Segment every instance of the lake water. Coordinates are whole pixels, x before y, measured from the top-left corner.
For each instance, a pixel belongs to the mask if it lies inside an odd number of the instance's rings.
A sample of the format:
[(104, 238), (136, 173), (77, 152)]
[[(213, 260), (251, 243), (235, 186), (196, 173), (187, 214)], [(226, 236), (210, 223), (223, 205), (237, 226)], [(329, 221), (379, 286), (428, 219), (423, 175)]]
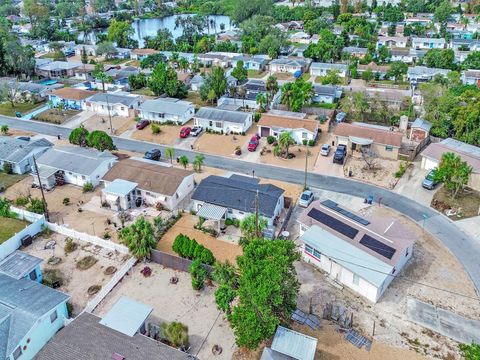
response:
[[(183, 34), (183, 27), (174, 28), (177, 17), (186, 17), (190, 15), (181, 14), (183, 15), (175, 15), (162, 18), (142, 19), (136, 20), (131, 24), (135, 32), (132, 38), (138, 41), (140, 49), (144, 46), (144, 37), (149, 36), (154, 37), (159, 29), (167, 29), (172, 33), (174, 40)], [(206, 23), (203, 32), (212, 34), (220, 32), (221, 23), (225, 25), (225, 30), (232, 30), (234, 27), (229, 17), (220, 15), (209, 15), (208, 29)], [(104, 30), (89, 34), (87, 38), (87, 42), (92, 43), (96, 43), (96, 34), (107, 32)], [(79, 34), (79, 40), (83, 40), (83, 34)]]

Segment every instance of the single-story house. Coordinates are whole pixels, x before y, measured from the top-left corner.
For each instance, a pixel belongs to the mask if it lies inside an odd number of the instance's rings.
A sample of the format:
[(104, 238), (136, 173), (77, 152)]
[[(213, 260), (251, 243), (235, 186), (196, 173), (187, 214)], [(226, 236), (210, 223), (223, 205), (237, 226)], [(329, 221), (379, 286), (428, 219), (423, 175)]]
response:
[(413, 37), (411, 38), (412, 48), (419, 49), (444, 49), (446, 45), (446, 42), (444, 38), (425, 38)]
[(205, 80), (203, 76), (199, 74), (197, 74), (191, 79), (190, 83), (190, 87), (192, 91), (199, 91), (202, 85), (204, 84)]
[(234, 57), (231, 61), (231, 63), (232, 67), (236, 67), (237, 62), (242, 60), (244, 65), (243, 65), (245, 69), (250, 70), (252, 70), (263, 71), (268, 61), (267, 60), (264, 56), (249, 56), (239, 55), (241, 56)]
[(159, 51), (152, 49), (148, 49), (144, 48), (146, 49), (133, 49), (131, 52), (130, 57), (132, 60), (136, 60), (140, 61), (147, 57), (147, 56), (159, 53)]
[(336, 71), (338, 72), (338, 76), (343, 77), (343, 78), (348, 76), (348, 66), (347, 64), (325, 63), (313, 62), (310, 66), (310, 75), (313, 76), (323, 76), (327, 75), (328, 72), (332, 71)]
[(480, 70), (466, 70), (468, 71), (463, 71), (462, 73), (461, 80), (462, 78), (462, 83), (466, 85), (474, 85), (479, 86), (480, 84)]
[(365, 56), (368, 52), (368, 49), (366, 48), (355, 47), (351, 46), (353, 47), (345, 47), (342, 49), (342, 53), (348, 54), (353, 57), (361, 59), (365, 57)]
[(103, 176), (105, 187), (102, 191), (105, 201), (109, 204), (111, 208), (117, 211), (127, 209), (144, 204), (152, 205), (161, 204), (165, 209), (172, 210), (177, 209), (180, 203), (194, 188), (194, 172), (176, 168), (156, 162), (135, 158), (131, 158), (120, 161)]
[(160, 98), (153, 100), (147, 100), (139, 106), (139, 116), (144, 119), (154, 122), (162, 123), (172, 121), (180, 125), (186, 124), (194, 115), (195, 108), (193, 103), (173, 98)]
[(36, 74), (43, 77), (50, 78), (72, 77), (75, 75), (75, 71), (84, 65), (80, 62), (72, 61), (66, 62), (68, 61), (52, 61), (50, 62), (44, 63), (40, 65), (36, 64), (35, 70)]
[(110, 115), (113, 116), (130, 117), (134, 115), (140, 104), (141, 97), (137, 95), (133, 95), (125, 93), (110, 93), (98, 93), (89, 98), (85, 103), (85, 110), (92, 111), (100, 115), (108, 115), (110, 109)]
[(397, 160), (402, 142), (402, 133), (384, 129), (384, 127), (360, 123), (351, 124), (345, 123), (339, 123), (335, 129), (336, 145), (342, 144), (346, 145), (348, 150), (352, 152), (360, 152), (365, 149), (369, 149), (379, 157), (393, 160)]
[(279, 58), (272, 60), (269, 64), (269, 68), (271, 72), (285, 73), (285, 72), (293, 74), (299, 71), (303, 73), (303, 72), (307, 70), (309, 63), (305, 58)]
[(369, 70), (374, 74), (378, 74), (379, 78), (381, 79), (385, 78), (386, 74), (389, 70), (389, 66), (382, 65), (378, 65), (373, 62), (372, 63), (364, 65), (360, 64), (357, 66), (357, 71), (359, 75), (361, 75), (365, 72)]
[(456, 50), (461, 50), (476, 51), (480, 50), (480, 41), (475, 39), (451, 39), (449, 46), (451, 49)]
[(294, 43), (306, 44), (310, 44), (312, 42), (311, 40), (312, 36), (309, 34), (302, 31), (297, 31), (299, 32), (292, 33), (288, 36), (289, 40), (290, 41)]
[(42, 273), (40, 265), (43, 260), (39, 258), (19, 250), (16, 250), (0, 261), (0, 274), (7, 275), (17, 280), (24, 278), (41, 283), (43, 279)]
[[(57, 185), (61, 185), (65, 183), (82, 186), (90, 182), (94, 187), (98, 185), (101, 179), (113, 166), (117, 160), (115, 156), (106, 151), (102, 152), (88, 148), (68, 146), (57, 146), (50, 149), (37, 159), (37, 163), (40, 179), (43, 187), (50, 189)], [(32, 174), (35, 184), (38, 185), (37, 174)]]
[(195, 126), (203, 126), (204, 129), (209, 129), (215, 131), (221, 131), (224, 133), (228, 133), (232, 132), (237, 133), (242, 133), (247, 131), (250, 127), (252, 125), (253, 117), (252, 113), (239, 111), (233, 111), (207, 107), (202, 107), (194, 116), (194, 122)]
[(437, 168), (441, 160), (443, 154), (449, 152), (453, 153), (459, 156), (471, 166), (473, 170), (468, 183), (468, 186), (480, 192), (480, 148), (457, 140), (451, 138), (447, 138), (437, 143), (430, 143), (425, 150), (421, 153), (422, 159), (421, 165), (423, 169), (431, 170), (432, 169)]
[(86, 100), (96, 94), (96, 92), (87, 90), (70, 87), (71, 88), (64, 88), (58, 89), (53, 91), (48, 94), (48, 99), (53, 107), (57, 107), (61, 104), (63, 104), (64, 108), (79, 110), (85, 107)]
[(288, 116), (274, 115), (267, 113), (262, 115), (262, 116), (258, 123), (258, 134), (262, 137), (274, 136), (274, 137), (278, 138), (282, 132), (291, 132), (291, 135), (297, 144), (302, 144), (304, 140), (315, 140), (318, 134), (319, 122), (315, 120), (297, 118)]
[(312, 98), (312, 102), (317, 103), (327, 103), (332, 104), (340, 98), (342, 94), (342, 89), (334, 86), (322, 85), (314, 85), (313, 90), (314, 88), (314, 95)]
[(396, 49), (396, 48), (390, 50), (391, 57), (391, 61), (399, 61), (404, 62), (408, 64), (412, 64), (416, 58), (415, 56), (409, 48), (402, 48)]
[(131, 58), (131, 55), (132, 49), (124, 48), (117, 47), (116, 50), (117, 51), (115, 55), (113, 56), (117, 59), (127, 59)]
[(413, 67), (409, 67), (407, 73), (407, 79), (413, 83), (429, 81), (433, 79), (437, 75), (441, 76), (446, 77), (451, 70), (445, 69), (431, 68), (424, 66), (415, 66)]
[(259, 215), (267, 220), (269, 226), (272, 226), (284, 207), (284, 190), (272, 184), (260, 184), (258, 178), (253, 178), (237, 175), (233, 175), (228, 178), (214, 175), (210, 175), (199, 183), (192, 196), (194, 208), (198, 216), (214, 220), (236, 219), (240, 220), (256, 211), (256, 198), (258, 194), (258, 209)]
[(19, 279), (0, 273), (0, 337), (1, 341), (0, 352), (0, 358), (9, 360), (24, 359), (33, 359), (37, 354), (58, 331), (64, 326), (64, 321), (68, 318), (67, 303), (70, 296), (27, 278)]
[(309, 207), (301, 214), (298, 220), (300, 227), (300, 239), (302, 243), (301, 253), (304, 260), (320, 268), (334, 281), (349, 288), (372, 302), (377, 302), (393, 280), (395, 276), (399, 274), (412, 256), (414, 240), (414, 236), (405, 228), (398, 219), (383, 217), (366, 217), (349, 211), (330, 200), (318, 200), (311, 203)]
[(99, 46), (92, 44), (79, 44), (74, 47), (75, 55), (78, 56), (82, 56), (83, 52), (85, 51), (88, 57), (89, 56), (97, 56), (97, 47)]
[(429, 138), (430, 132), (432, 125), (431, 123), (423, 119), (419, 118), (417, 118), (412, 124), (410, 128), (410, 130), (409, 139), (413, 141), (420, 142), (421, 142)]
[[(139, 75), (139, 71), (136, 67), (128, 66), (123, 68), (118, 69), (116, 68), (112, 68), (106, 71), (105, 74), (110, 78), (109, 83), (116, 85), (125, 86), (129, 86), (128, 83), (128, 79), (130, 75)], [(96, 83), (100, 84), (102, 83), (100, 79), (95, 79)]]
[(198, 54), (197, 58), (200, 63), (205, 65), (206, 66), (218, 66), (224, 68), (228, 67), (229, 65), (229, 60), (226, 56), (218, 54), (211, 54), (208, 53), (204, 54)]
[(406, 48), (407, 46), (408, 41), (408, 37), (388, 36), (383, 36), (378, 38), (376, 45), (377, 50), (378, 49), (382, 46), (384, 46), (388, 48)]
[(265, 347), (262, 353), (260, 360), (287, 360), (291, 359), (314, 360), (318, 340), (314, 338), (284, 327), (282, 326), (278, 326), (274, 338), (270, 347)]
[(4, 164), (8, 163), (12, 165), (12, 172), (16, 174), (22, 174), (30, 172), (34, 163), (33, 159), (34, 155), (37, 159), (40, 156), (54, 145), (46, 139), (30, 140), (30, 141), (4, 136), (0, 136), (0, 169), (3, 169)]

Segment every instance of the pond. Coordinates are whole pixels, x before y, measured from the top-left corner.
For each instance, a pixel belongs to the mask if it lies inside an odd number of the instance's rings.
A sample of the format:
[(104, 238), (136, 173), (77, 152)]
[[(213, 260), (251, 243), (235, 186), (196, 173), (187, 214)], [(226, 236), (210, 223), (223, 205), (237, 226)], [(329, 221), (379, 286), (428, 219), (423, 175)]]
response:
[[(180, 14), (182, 15), (174, 15), (162, 18), (142, 19), (135, 20), (132, 24), (134, 31), (133, 39), (138, 41), (140, 49), (144, 46), (143, 38), (147, 36), (154, 37), (159, 29), (168, 29), (172, 34), (175, 39), (182, 35), (183, 29), (181, 26), (175, 29), (175, 23), (177, 18), (180, 17), (195, 16), (193, 15)], [(210, 15), (208, 25), (204, 27), (204, 32), (211, 34), (221, 32), (221, 24), (225, 25), (225, 30), (231, 30), (235, 28), (228, 16), (218, 15)], [(87, 35), (87, 43), (95, 43), (97, 40), (97, 33), (106, 33), (105, 29)], [(83, 41), (83, 33), (80, 33), (78, 39)]]

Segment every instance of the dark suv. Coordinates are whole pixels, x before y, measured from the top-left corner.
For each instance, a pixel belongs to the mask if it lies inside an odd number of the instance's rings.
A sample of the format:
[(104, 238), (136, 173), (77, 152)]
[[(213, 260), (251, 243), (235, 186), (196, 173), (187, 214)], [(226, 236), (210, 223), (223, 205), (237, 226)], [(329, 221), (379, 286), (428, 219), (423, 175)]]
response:
[(154, 149), (147, 151), (144, 155), (144, 159), (153, 160), (159, 161), (161, 157), (161, 151), (158, 149)]
[(337, 146), (337, 147), (333, 157), (333, 163), (337, 163), (343, 165), (344, 161), (345, 158), (347, 153), (347, 149), (346, 145), (341, 144)]

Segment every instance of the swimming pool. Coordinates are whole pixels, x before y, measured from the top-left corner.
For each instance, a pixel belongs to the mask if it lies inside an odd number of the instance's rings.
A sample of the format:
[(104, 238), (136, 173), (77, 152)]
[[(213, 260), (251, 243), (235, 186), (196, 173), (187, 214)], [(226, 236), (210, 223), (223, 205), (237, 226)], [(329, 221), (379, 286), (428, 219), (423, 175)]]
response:
[(49, 79), (47, 80), (46, 80), (39, 82), (39, 84), (46, 85), (53, 85), (57, 83), (57, 80)]

